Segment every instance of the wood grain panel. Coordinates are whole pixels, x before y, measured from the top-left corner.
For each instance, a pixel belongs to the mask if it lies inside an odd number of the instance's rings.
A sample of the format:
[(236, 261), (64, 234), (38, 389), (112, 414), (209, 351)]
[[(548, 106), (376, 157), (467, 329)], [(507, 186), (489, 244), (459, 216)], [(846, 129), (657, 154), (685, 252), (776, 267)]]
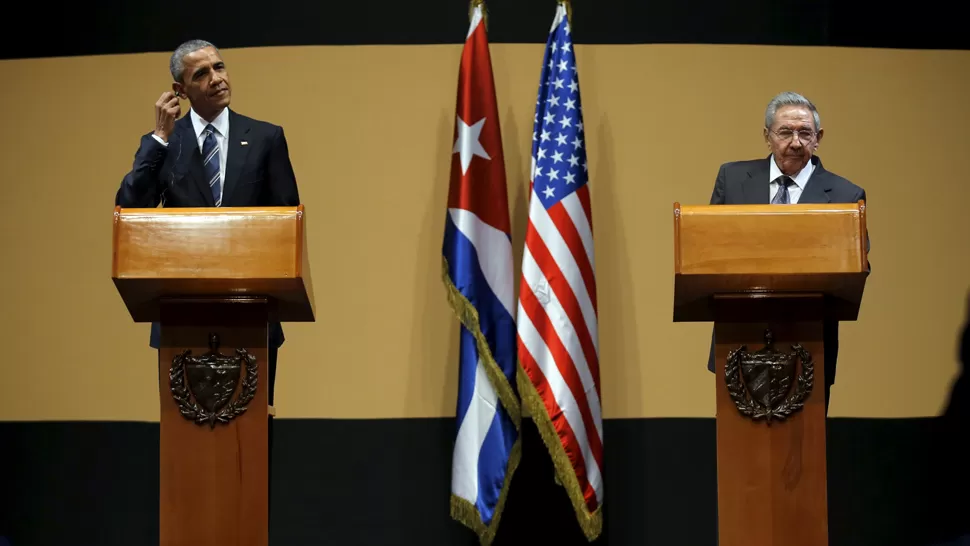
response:
[[(826, 424), (824, 400), (823, 322), (810, 319), (819, 315), (807, 312), (813, 307), (820, 312), (822, 297), (817, 294), (814, 307), (809, 301), (780, 302), (780, 309), (789, 309), (790, 323), (782, 318), (786, 313), (775, 315), (763, 314), (763, 322), (719, 322), (715, 323), (718, 496), (719, 544), (723, 546), (827, 546), (827, 495)], [(788, 351), (791, 343), (798, 343), (808, 350), (814, 360), (814, 388), (803, 409), (782, 422), (774, 422), (770, 427), (762, 421), (756, 422), (740, 414), (725, 385), (725, 364), (729, 352), (743, 345), (751, 352), (763, 348), (765, 328), (773, 330), (777, 350)], [(796, 316), (795, 309), (803, 312)]]
[(714, 317), (711, 297), (716, 294), (821, 293), (829, 299), (824, 317), (835, 320), (856, 320), (868, 272), (865, 235), (866, 231), (864, 203), (853, 204), (793, 205), (726, 205), (674, 206), (674, 250), (675, 288), (673, 321), (713, 321)]
[[(268, 383), (266, 306), (264, 301), (246, 302), (172, 302), (163, 305), (162, 347), (159, 351), (160, 434), (159, 501), (160, 546), (186, 546), (200, 544), (218, 544), (228, 546), (266, 546), (268, 542), (268, 432), (267, 387)], [(258, 371), (257, 391), (244, 413), (227, 424), (217, 424), (213, 430), (207, 425), (199, 426), (183, 417), (171, 395), (169, 373), (173, 358), (184, 349), (191, 349), (192, 355), (199, 356), (208, 351), (207, 341), (210, 333), (218, 334), (221, 342), (220, 353), (231, 356), (237, 348), (244, 348), (256, 356)]]
[(739, 205), (683, 206), (678, 208), (680, 249), (677, 258), (677, 272), (681, 274), (784, 274), (849, 273), (863, 271), (865, 262), (865, 240), (861, 237), (863, 218), (861, 204), (793, 205)]
[(114, 218), (112, 278), (135, 322), (159, 321), (158, 301), (167, 297), (191, 297), (262, 296), (270, 298), (268, 313), (271, 321), (314, 321), (315, 315), (306, 238), (304, 207), (271, 207), (115, 209)]

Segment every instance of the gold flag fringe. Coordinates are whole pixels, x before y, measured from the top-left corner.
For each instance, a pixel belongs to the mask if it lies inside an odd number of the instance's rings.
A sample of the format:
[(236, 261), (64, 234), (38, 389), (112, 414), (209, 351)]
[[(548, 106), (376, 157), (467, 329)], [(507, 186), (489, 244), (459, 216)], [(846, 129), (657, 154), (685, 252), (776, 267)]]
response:
[(510, 454), (504, 481), (492, 520), (488, 526), (484, 525), (480, 514), (476, 506), (467, 500), (452, 494), (450, 505), (450, 513), (452, 518), (470, 528), (478, 535), (481, 546), (490, 546), (495, 537), (505, 505), (512, 477), (519, 464), (521, 457), (521, 437), (517, 437)]
[(485, 26), (486, 32), (488, 28), (488, 17), (487, 8), (485, 5), (485, 0), (471, 0), (469, 7), (469, 21), (472, 18), (475, 7), (480, 6), (482, 7), (482, 21)]
[(452, 282), (449, 275), (449, 266), (446, 258), (442, 257), (442, 279), (447, 291), (448, 301), (460, 322), (475, 338), (478, 352), (491, 383), (517, 430), (521, 429), (521, 411), (518, 399), (514, 392), (510, 383), (504, 373), (495, 361), (484, 335), (481, 330), (478, 312)]
[(591, 513), (588, 508), (573, 467), (567, 455), (557, 432), (535, 387), (526, 373), (520, 366), (517, 372), (517, 383), (523, 406), (528, 408), (555, 467), (557, 484), (564, 487), (573, 505), (577, 520), (588, 541), (594, 541), (602, 532), (602, 503)]

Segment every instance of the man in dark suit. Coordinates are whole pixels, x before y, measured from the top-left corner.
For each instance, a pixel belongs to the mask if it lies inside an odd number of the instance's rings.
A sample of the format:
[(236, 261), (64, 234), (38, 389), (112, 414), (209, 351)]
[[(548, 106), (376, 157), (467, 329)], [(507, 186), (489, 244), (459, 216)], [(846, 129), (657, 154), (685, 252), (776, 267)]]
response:
[[(813, 203), (854, 203), (867, 198), (865, 190), (846, 179), (825, 169), (816, 155), (823, 133), (818, 112), (813, 103), (797, 93), (785, 92), (773, 98), (766, 109), (763, 135), (770, 154), (767, 158), (725, 163), (719, 168), (710, 204), (780, 204)], [(825, 348), (825, 404), (827, 413), (831, 387), (835, 379), (838, 348), (838, 321), (825, 321), (823, 329)], [(708, 368), (713, 373), (715, 361), (713, 332)], [(867, 253), (869, 247), (867, 234)]]
[[(155, 129), (142, 136), (131, 171), (125, 175), (117, 192), (115, 204), (124, 207), (205, 207), (296, 206), (301, 202), (282, 127), (244, 116), (230, 109), (231, 85), (225, 63), (214, 45), (201, 39), (182, 43), (171, 55), (172, 91), (164, 92), (155, 104)], [(278, 322), (269, 325), (268, 402), (272, 406), (278, 349), (284, 342), (283, 330)], [(152, 323), (150, 346), (159, 349), (159, 323)], [(180, 98), (188, 98), (191, 110), (180, 118)]]

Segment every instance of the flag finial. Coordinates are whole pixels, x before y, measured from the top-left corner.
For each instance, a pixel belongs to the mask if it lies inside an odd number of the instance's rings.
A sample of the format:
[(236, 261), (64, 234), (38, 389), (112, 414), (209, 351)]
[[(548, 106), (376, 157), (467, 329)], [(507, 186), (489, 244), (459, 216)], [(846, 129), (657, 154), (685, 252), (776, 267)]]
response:
[(485, 0), (471, 0), (469, 7), (469, 17), (470, 21), (473, 16), (475, 8), (481, 6), (482, 10), (482, 22), (485, 26), (486, 32), (488, 28), (488, 21), (487, 8), (485, 5)]
[(570, 0), (557, 0), (557, 2), (565, 7), (568, 22), (571, 24), (572, 18), (572, 9)]

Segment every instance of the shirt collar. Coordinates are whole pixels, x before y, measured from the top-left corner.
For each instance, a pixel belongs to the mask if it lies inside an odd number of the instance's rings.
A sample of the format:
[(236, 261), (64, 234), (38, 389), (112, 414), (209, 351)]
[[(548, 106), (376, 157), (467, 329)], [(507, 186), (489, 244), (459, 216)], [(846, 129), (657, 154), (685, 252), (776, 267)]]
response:
[[(218, 134), (224, 137), (228, 137), (229, 112), (229, 108), (224, 108), (220, 114), (212, 121), (212, 124)], [(190, 116), (197, 139), (202, 135), (209, 123), (198, 115), (194, 109), (190, 109)]]
[[(801, 171), (791, 178), (798, 187), (803, 191), (815, 167), (814, 162), (810, 160)], [(770, 162), (769, 173), (769, 182), (774, 182), (779, 177), (783, 175), (776, 163), (773, 154), (772, 154)]]

